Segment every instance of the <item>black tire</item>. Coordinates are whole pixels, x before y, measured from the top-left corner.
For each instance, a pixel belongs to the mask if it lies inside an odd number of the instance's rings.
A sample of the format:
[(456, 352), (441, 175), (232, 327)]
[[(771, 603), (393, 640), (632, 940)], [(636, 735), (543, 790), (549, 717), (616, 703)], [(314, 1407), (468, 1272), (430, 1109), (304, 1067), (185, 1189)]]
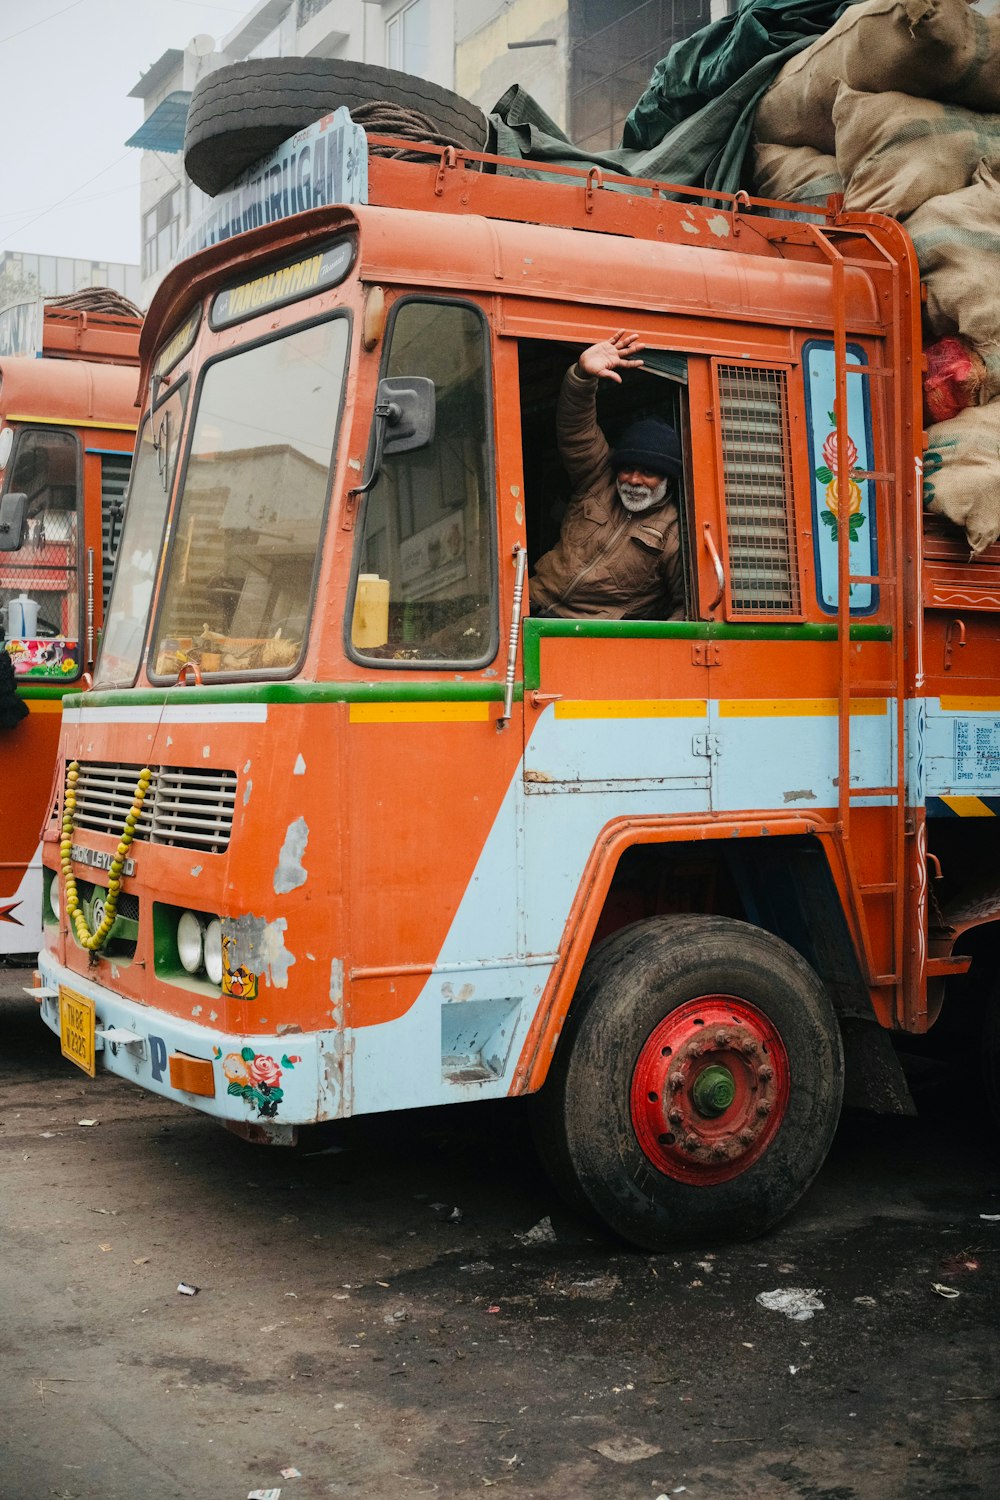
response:
[[(618, 932), (595, 950), (585, 966), (549, 1077), (536, 1103), (535, 1138), (544, 1164), (572, 1207), (586, 1207), (623, 1239), (649, 1250), (662, 1250), (679, 1243), (752, 1238), (776, 1224), (804, 1193), (827, 1156), (838, 1122), (843, 1092), (843, 1054), (837, 1018), (821, 981), (802, 957), (778, 938), (745, 923), (722, 917), (674, 916), (644, 920)], [(726, 1094), (705, 1093), (729, 1072), (736, 1097), (719, 1110)], [(711, 1105), (710, 1119), (698, 1112)]]
[(185, 130), (184, 163), (189, 177), (212, 197), (229, 185), (239, 174), (299, 130), (342, 105), (350, 109), (382, 101), (422, 113), (433, 122), (438, 133), (460, 146), (481, 151), (487, 140), (488, 124), (483, 111), (456, 93), (415, 76), (382, 67), (332, 59), (287, 57), (253, 59), (220, 68), (200, 80), (192, 93)]

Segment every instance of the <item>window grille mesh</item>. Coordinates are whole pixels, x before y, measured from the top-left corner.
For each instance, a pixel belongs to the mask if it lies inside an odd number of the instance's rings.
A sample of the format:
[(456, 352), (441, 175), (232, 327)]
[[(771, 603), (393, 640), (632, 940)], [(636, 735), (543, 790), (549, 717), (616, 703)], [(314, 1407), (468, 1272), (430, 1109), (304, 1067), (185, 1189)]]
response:
[(721, 365), (718, 370), (720, 397), (724, 487), (728, 544), (730, 607), (732, 615), (763, 612), (791, 615), (800, 613), (799, 581), (791, 528), (791, 486), (787, 388), (785, 371)]

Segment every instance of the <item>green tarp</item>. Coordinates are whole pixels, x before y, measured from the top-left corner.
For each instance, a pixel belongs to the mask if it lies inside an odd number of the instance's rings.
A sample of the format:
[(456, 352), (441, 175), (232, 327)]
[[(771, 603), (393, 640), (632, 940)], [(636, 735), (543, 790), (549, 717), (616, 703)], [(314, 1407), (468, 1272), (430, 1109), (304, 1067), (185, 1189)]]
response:
[(521, 159), (523, 166), (511, 170), (520, 175), (547, 177), (542, 165), (598, 166), (609, 172), (731, 192), (751, 185), (743, 171), (757, 103), (785, 62), (827, 30), (852, 1), (846, 0), (743, 0), (735, 12), (674, 46), (657, 66), (649, 86), (627, 118), (621, 146), (598, 155), (575, 147), (531, 96), (516, 84), (500, 99), (492, 116), (497, 154)]

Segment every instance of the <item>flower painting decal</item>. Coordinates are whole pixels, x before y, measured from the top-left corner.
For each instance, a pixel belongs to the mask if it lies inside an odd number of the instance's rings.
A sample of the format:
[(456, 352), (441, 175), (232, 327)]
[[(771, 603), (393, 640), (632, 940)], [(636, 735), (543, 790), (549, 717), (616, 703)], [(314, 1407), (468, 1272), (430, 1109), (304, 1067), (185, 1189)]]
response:
[(283, 1055), (280, 1064), (269, 1054), (256, 1054), (251, 1047), (244, 1047), (241, 1051), (227, 1054), (223, 1060), (223, 1069), (228, 1085), (228, 1095), (241, 1097), (255, 1108), (262, 1118), (274, 1118), (284, 1095), (280, 1082), (283, 1070), (292, 1070), (301, 1059), (298, 1055)]
[[(823, 443), (822, 452), (824, 464), (816, 468), (816, 479), (825, 489), (827, 508), (819, 512), (822, 521), (830, 528), (832, 540), (837, 541), (839, 522), (839, 457), (835, 414), (829, 411), (828, 416), (832, 429)], [(861, 529), (865, 524), (865, 516), (861, 514), (862, 500), (861, 489), (854, 476), (857, 470), (858, 452), (856, 444), (848, 434), (845, 455), (847, 470), (848, 511), (846, 519), (851, 543), (855, 542)]]
[[(804, 347), (805, 396), (811, 477), (812, 542), (817, 600), (821, 609), (833, 616), (839, 608), (840, 545), (846, 545), (851, 579), (847, 591), (851, 616), (873, 614), (879, 607), (878, 519), (875, 501), (874, 448), (868, 354), (860, 344), (849, 343), (846, 348), (848, 381), (842, 394), (843, 411), (838, 403), (838, 366), (832, 340), (808, 340)], [(840, 415), (839, 442), (835, 409)]]

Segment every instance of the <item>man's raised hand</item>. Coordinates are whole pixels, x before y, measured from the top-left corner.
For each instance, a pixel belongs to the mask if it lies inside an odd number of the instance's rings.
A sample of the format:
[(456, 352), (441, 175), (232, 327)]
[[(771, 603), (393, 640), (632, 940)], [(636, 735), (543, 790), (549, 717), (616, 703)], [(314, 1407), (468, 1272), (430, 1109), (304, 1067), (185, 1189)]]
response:
[(618, 331), (610, 339), (590, 345), (578, 358), (578, 366), (582, 373), (592, 378), (604, 378), (621, 384), (619, 369), (641, 367), (640, 351), (645, 347), (634, 332)]

